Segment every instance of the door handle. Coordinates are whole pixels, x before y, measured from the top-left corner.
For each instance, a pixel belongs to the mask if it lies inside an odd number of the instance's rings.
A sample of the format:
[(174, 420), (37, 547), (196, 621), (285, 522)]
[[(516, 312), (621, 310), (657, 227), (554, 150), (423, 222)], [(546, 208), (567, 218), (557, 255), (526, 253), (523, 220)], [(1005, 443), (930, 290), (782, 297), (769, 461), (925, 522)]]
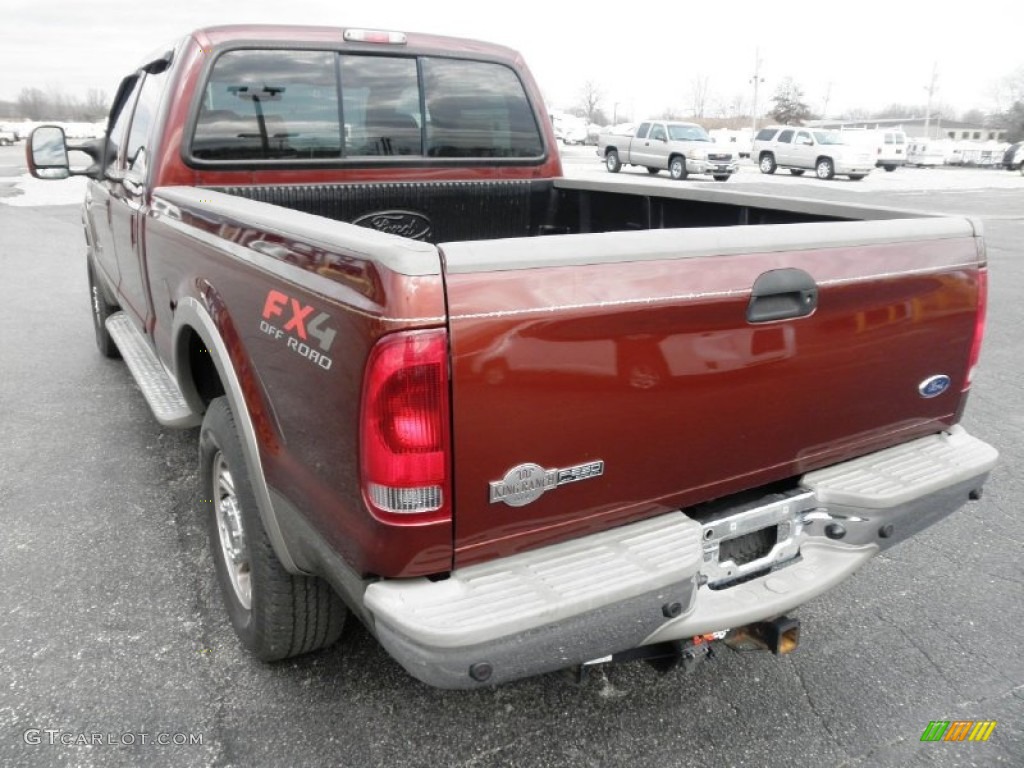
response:
[(745, 316), (749, 323), (760, 323), (808, 316), (816, 309), (818, 298), (818, 287), (813, 278), (805, 271), (793, 268), (786, 268), (762, 273), (755, 281)]

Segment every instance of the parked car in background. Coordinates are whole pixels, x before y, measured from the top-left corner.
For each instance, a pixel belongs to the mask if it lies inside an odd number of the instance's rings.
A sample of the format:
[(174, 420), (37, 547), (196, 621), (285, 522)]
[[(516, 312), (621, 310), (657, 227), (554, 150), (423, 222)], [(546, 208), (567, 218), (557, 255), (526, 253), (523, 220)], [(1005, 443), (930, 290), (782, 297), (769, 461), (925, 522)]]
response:
[(18, 139), (18, 135), (13, 131), (4, 128), (0, 128), (0, 146), (9, 146), (14, 144)]
[(819, 179), (830, 179), (837, 175), (846, 175), (852, 180), (859, 180), (867, 176), (875, 166), (875, 156), (869, 148), (844, 142), (843, 135), (837, 131), (781, 126), (763, 128), (755, 138), (752, 151), (762, 173), (774, 174), (777, 168), (788, 168), (793, 175), (801, 175), (807, 170), (812, 170)]
[(732, 174), (738, 171), (738, 154), (731, 149), (715, 144), (703, 127), (692, 123), (653, 121), (641, 122), (632, 137), (614, 133), (604, 134), (600, 137), (597, 153), (603, 158), (608, 172), (617, 173), (624, 164), (644, 166), (652, 176), (667, 168), (673, 180), (683, 180), (691, 173), (712, 175), (716, 181), (727, 181)]
[(1002, 164), (1005, 169), (1010, 170), (1018, 170), (1024, 175), (1024, 142), (1017, 142), (1010, 145), (1005, 151), (1002, 158)]

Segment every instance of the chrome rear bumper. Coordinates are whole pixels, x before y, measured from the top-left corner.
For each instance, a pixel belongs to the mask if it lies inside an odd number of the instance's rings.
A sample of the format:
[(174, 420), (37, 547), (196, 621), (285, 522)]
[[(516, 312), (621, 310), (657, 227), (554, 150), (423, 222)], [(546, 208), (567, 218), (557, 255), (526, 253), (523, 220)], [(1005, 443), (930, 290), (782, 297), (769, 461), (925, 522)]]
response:
[[(876, 554), (952, 513), (979, 491), (999, 455), (995, 449), (957, 428), (805, 475), (795, 495), (701, 523), (679, 512), (453, 572), (447, 580), (384, 580), (368, 586), (364, 601), (382, 645), (412, 674), (430, 685), (457, 689), (497, 683), (562, 668), (646, 644), (691, 637), (775, 618), (835, 587)], [(723, 542), (776, 525), (776, 543), (756, 559), (740, 564), (722, 558)]]

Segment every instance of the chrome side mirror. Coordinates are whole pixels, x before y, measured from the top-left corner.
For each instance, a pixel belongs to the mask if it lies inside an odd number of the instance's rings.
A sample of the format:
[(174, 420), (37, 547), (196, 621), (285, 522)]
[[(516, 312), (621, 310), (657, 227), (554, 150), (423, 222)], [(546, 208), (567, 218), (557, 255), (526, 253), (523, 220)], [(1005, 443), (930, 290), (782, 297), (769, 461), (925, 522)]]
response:
[(48, 125), (39, 127), (33, 130), (30, 136), (26, 151), (28, 168), (32, 176), (42, 179), (64, 179), (71, 176), (66, 138), (64, 130), (57, 126)]

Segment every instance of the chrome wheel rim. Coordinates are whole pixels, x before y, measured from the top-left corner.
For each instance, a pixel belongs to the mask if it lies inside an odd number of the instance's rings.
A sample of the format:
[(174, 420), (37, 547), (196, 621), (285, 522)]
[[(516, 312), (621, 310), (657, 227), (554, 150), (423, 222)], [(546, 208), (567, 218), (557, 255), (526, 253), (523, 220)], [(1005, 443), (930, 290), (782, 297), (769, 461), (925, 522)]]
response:
[(606, 165), (609, 170), (613, 170), (616, 166), (616, 156), (613, 154), (609, 154), (606, 159)]
[(251, 575), (251, 566), (241, 516), (241, 511), (236, 492), (233, 477), (222, 453), (218, 451), (213, 460), (214, 472), (215, 511), (222, 559), (236, 597), (244, 609), (251, 609), (252, 594)]
[(771, 164), (770, 159), (766, 157), (762, 159), (760, 165), (762, 172), (768, 173), (771, 169)]
[(678, 159), (674, 160), (671, 166), (671, 173), (673, 177), (677, 179), (681, 177), (682, 173), (682, 163)]
[(829, 166), (827, 162), (820, 162), (817, 168), (817, 172), (818, 177), (823, 179), (827, 179), (829, 175)]

